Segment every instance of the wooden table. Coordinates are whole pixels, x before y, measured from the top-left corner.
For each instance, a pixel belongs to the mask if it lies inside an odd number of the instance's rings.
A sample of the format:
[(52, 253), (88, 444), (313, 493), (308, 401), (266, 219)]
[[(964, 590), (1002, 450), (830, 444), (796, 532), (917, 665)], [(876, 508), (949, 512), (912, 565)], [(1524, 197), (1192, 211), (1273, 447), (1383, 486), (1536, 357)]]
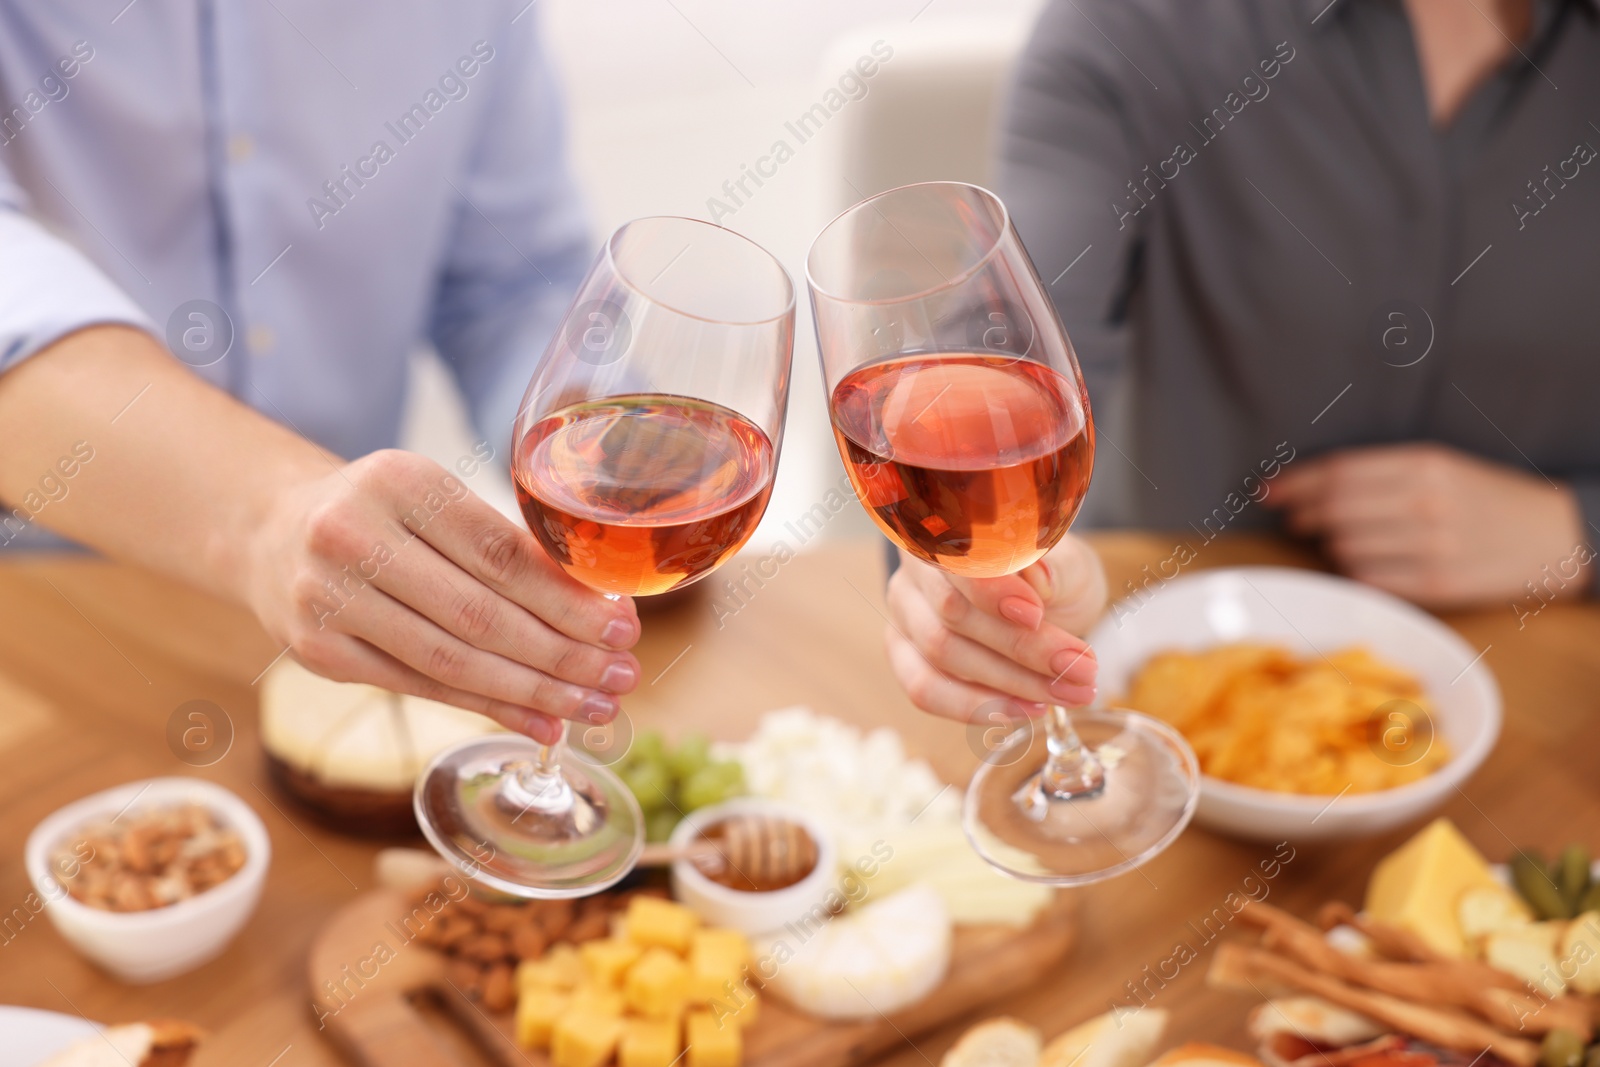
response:
[[(241, 935), (221, 958), (191, 974), (147, 988), (122, 986), (76, 956), (43, 918), (0, 926), (0, 1000), (114, 1021), (170, 1014), (249, 1036), (258, 1058), (233, 1067), (297, 1067), (339, 1063), (317, 1034), (302, 984), (307, 943), (328, 914), (372, 882), (373, 845), (320, 830), (273, 790), (263, 770), (251, 682), (279, 651), (245, 613), (133, 569), (82, 559), (39, 559), (0, 564), (0, 909), (9, 914), (30, 892), (21, 861), (24, 837), (43, 816), (76, 797), (134, 778), (192, 772), (232, 788), (262, 814), (273, 840), (274, 858), (263, 902)], [(918, 714), (898, 691), (883, 662), (882, 558), (874, 543), (824, 547), (776, 567), (749, 556), (711, 579), (705, 594), (648, 619), (640, 652), (646, 683), (627, 703), (635, 722), (738, 738), (764, 710), (800, 703), (860, 724), (891, 724), (948, 779), (963, 782), (975, 763), (961, 728)], [(1444, 810), (1492, 857), (1523, 843), (1551, 850), (1575, 838), (1600, 847), (1600, 608), (1550, 606), (1521, 626), (1508, 606), (1448, 618), (1497, 674), (1507, 700), (1505, 733), (1487, 765)], [(1130, 982), (1150, 1002), (1174, 1013), (1169, 1036), (1241, 1042), (1245, 1002), (1203, 988), (1202, 921), (1271, 850), (1192, 830), (1140, 875), (1082, 891), (1084, 935), (1072, 959), (1051, 982), (1001, 1009), (1054, 1032), (1117, 1003), (1133, 1003)], [(1303, 912), (1330, 896), (1358, 901), (1371, 863), (1405, 836), (1401, 832), (1374, 841), (1299, 851), (1271, 886), (1272, 900)], [(175, 708), (195, 698), (212, 701), (229, 713), (237, 734), (230, 752), (214, 766), (191, 770), (168, 750), (165, 728)], [(1148, 534), (1099, 537), (1116, 591), (1172, 551), (1172, 540)], [(1202, 549), (1195, 568), (1253, 562), (1306, 563), (1285, 547), (1262, 541), (1222, 539)], [(957, 1022), (884, 1061), (907, 1065), (934, 1063), (964, 1024)], [(1156, 973), (1181, 940), (1201, 956), (1169, 981)], [(743, 578), (744, 592), (732, 599), (724, 582)]]

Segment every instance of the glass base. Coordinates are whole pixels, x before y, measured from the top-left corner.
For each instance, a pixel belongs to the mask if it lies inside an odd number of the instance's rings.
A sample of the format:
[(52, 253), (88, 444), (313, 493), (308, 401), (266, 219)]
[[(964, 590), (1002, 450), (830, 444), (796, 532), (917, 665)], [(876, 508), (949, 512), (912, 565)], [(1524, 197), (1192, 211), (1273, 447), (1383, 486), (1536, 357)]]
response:
[(1199, 767), (1189, 746), (1172, 727), (1141, 713), (1117, 709), (1075, 709), (1067, 714), (1082, 743), (1103, 768), (1103, 783), (1072, 796), (1060, 795), (1041, 780), (1047, 757), (1048, 738), (1042, 722), (1017, 730), (990, 754), (972, 779), (964, 803), (964, 828), (973, 847), (992, 867), (1019, 879), (1065, 886), (1088, 884), (1128, 872), (1166, 848), (1189, 823), (1199, 796)]
[(542, 768), (543, 746), (518, 735), (490, 735), (466, 742), (440, 754), (419, 778), (413, 799), (418, 824), (434, 849), (475, 882), (513, 897), (547, 899), (580, 897), (600, 892), (622, 879), (636, 864), (644, 843), (643, 816), (636, 799), (616, 775), (583, 754), (562, 746), (554, 774)]

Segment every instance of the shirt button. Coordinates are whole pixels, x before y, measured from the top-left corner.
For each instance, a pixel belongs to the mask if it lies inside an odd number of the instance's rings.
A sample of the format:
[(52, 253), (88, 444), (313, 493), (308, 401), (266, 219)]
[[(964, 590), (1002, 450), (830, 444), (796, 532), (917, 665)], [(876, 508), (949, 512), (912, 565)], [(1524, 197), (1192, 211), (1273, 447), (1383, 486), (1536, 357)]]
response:
[(248, 331), (246, 337), (247, 347), (252, 354), (258, 356), (265, 356), (272, 351), (276, 343), (275, 333), (269, 327), (262, 325), (254, 325)]
[(229, 138), (227, 145), (227, 152), (229, 160), (236, 164), (245, 162), (253, 155), (255, 148), (253, 138), (244, 134), (236, 134)]

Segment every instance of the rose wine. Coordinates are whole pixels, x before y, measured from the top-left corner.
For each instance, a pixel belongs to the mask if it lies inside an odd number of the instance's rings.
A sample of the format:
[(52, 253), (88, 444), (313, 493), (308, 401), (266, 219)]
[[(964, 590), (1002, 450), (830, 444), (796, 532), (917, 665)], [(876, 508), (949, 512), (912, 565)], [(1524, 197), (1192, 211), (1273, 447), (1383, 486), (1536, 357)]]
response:
[(833, 393), (831, 407), (835, 435), (857, 493), (881, 529), (913, 555), (957, 574), (984, 578), (1014, 573), (1040, 558), (1062, 537), (1077, 512), (1091, 477), (1093, 433), (1086, 397), (1071, 381), (1050, 367), (1023, 359), (971, 353), (922, 353), (865, 365), (845, 376)]
[(735, 412), (712, 403), (669, 395), (634, 395), (587, 401), (554, 412), (533, 425), (517, 445), (512, 463), (517, 495), (528, 526), (555, 560), (574, 577), (598, 590), (629, 595), (659, 594), (699, 579), (746, 542), (765, 510), (774, 474), (773, 447), (761, 429)]

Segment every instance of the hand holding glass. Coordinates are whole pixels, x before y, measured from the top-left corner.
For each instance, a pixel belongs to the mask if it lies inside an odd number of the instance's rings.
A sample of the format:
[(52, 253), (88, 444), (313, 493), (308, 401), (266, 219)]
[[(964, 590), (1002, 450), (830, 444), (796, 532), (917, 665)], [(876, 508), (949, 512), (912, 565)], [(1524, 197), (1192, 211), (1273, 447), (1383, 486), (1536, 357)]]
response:
[[(1095, 433), (1087, 395), (1070, 341), (998, 197), (971, 185), (941, 181), (902, 187), (865, 200), (840, 215), (819, 234), (808, 256), (807, 272), (835, 438), (855, 488), (875, 523), (907, 553), (953, 574), (980, 579), (1017, 573), (1043, 557), (1067, 532), (1090, 482)], [(1188, 822), (1198, 794), (1198, 771), (1192, 752), (1176, 731), (1135, 711), (1052, 708), (1046, 713), (1043, 737), (1019, 728), (979, 767), (966, 796), (964, 822), (973, 845), (992, 865), (1018, 878), (1065, 885), (1091, 882), (1125, 872), (1167, 847)]]
[[(608, 595), (653, 596), (705, 577), (747, 541), (766, 509), (781, 443), (793, 342), (794, 290), (786, 272), (771, 255), (734, 232), (689, 218), (636, 219), (613, 234), (580, 288), (527, 390), (513, 433), (512, 471), (523, 516), (545, 550), (569, 575)], [(510, 735), (489, 735), (441, 753), (419, 780), (414, 801), (419, 824), (437, 850), (479, 882), (512, 895), (545, 898), (588, 895), (614, 884), (636, 864), (644, 839), (640, 806), (615, 774), (583, 753)]]

